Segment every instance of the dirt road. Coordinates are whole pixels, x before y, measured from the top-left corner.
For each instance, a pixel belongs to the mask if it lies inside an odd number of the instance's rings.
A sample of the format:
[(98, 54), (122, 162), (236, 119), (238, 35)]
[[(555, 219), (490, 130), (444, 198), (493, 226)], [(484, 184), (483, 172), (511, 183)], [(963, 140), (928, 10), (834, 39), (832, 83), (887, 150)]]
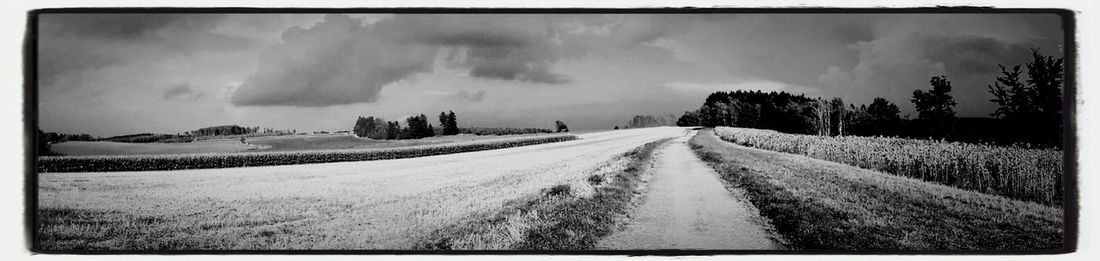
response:
[(658, 151), (656, 169), (650, 181), (644, 203), (636, 210), (631, 222), (625, 229), (606, 238), (597, 245), (598, 249), (774, 249), (781, 247), (773, 239), (773, 235), (766, 220), (759, 216), (758, 211), (742, 196), (730, 193), (717, 178), (716, 173), (693, 154), (687, 143), (694, 131), (667, 143)]

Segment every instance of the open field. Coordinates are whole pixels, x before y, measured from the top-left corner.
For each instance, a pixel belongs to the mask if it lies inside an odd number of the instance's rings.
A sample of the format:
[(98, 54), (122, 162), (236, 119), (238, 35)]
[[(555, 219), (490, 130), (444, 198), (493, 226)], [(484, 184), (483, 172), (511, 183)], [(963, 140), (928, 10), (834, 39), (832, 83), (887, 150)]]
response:
[[(568, 186), (568, 194), (583, 197), (594, 195), (597, 190), (588, 179), (594, 174), (624, 172), (631, 161), (621, 155), (647, 143), (684, 134), (682, 128), (649, 128), (581, 134), (579, 140), (493, 150), (393, 160), (199, 170), (89, 173), (42, 173), (39, 177), (39, 246), (46, 250), (77, 249), (412, 249), (438, 238), (440, 231), (463, 224), (478, 222), (503, 210), (509, 205), (554, 193), (552, 188)], [(524, 227), (512, 227), (523, 235)]]
[(413, 146), (384, 149), (356, 149), (268, 152), (214, 153), (194, 154), (158, 155), (73, 156), (48, 156), (40, 157), (37, 164), (39, 172), (86, 172), (109, 171), (143, 171), (266, 166), (338, 162), (393, 159), (419, 157), (446, 154), (505, 148), (563, 141), (578, 139), (575, 135), (557, 135), (508, 138), (462, 142), (456, 142), (434, 145)]
[(835, 137), (789, 134), (766, 130), (740, 128), (720, 127), (715, 129), (715, 133), (724, 140), (747, 146), (774, 151), (804, 155), (813, 158), (837, 162), (961, 188), (1056, 206), (1061, 206), (1063, 194), (1062, 182), (1064, 157), (1062, 151), (1049, 149), (1028, 149), (1022, 148), (897, 138), (847, 136)]
[(440, 136), (421, 139), (403, 140), (376, 140), (356, 137), (352, 135), (340, 134), (315, 134), (313, 135), (291, 135), (246, 137), (247, 145), (241, 143), (239, 137), (225, 137), (221, 138), (207, 137), (194, 142), (172, 143), (135, 143), (96, 141), (72, 141), (58, 143), (51, 145), (51, 150), (62, 155), (130, 155), (185, 154), (202, 153), (215, 153), (257, 151), (297, 151), (347, 149), (368, 149), (389, 148), (476, 141), (524, 137), (534, 137), (554, 134), (534, 134), (499, 136), (460, 135)]
[(99, 141), (70, 141), (57, 143), (50, 146), (51, 151), (64, 155), (143, 155), (176, 154), (211, 153), (230, 152), (239, 152), (262, 149), (261, 146), (243, 144), (238, 141), (199, 141), (187, 143), (134, 143)]
[(1063, 209), (1040, 204), (981, 193), (802, 156), (746, 147), (723, 141), (707, 130), (691, 139), (692, 147), (703, 160), (709, 162), (730, 186), (744, 189), (752, 202), (775, 226), (794, 249), (866, 250), (1001, 250), (1024, 251), (1061, 249), (1064, 242)]

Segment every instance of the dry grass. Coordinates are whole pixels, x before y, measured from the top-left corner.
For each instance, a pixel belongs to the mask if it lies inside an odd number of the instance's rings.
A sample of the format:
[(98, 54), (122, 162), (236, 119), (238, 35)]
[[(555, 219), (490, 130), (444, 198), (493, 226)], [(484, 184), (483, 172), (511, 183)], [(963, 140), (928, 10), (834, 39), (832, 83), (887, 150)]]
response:
[(896, 138), (847, 136), (839, 137), (788, 134), (767, 130), (721, 127), (714, 131), (722, 139), (742, 145), (774, 151), (804, 155), (813, 158), (843, 163), (863, 168), (872, 169), (896, 175), (920, 179), (965, 189), (1057, 206), (1061, 206), (1064, 189), (1062, 182), (1064, 157), (1062, 151), (1047, 149), (1027, 149), (1023, 148)]
[(615, 163), (611, 160), (642, 144), (680, 134), (682, 130), (673, 128), (654, 128), (584, 134), (579, 140), (487, 151), (393, 160), (223, 169), (140, 172), (79, 173), (44, 173), (39, 175), (39, 250), (107, 249), (130, 250), (174, 249), (412, 249), (441, 229), (502, 212), (510, 202), (522, 201), (542, 194), (544, 189), (563, 184), (570, 185), (570, 195), (589, 195), (595, 191), (588, 184), (588, 175)]
[(578, 193), (574, 191), (575, 184), (563, 184), (544, 189), (542, 193), (509, 203), (504, 211), (490, 216), (474, 216), (468, 221), (436, 231), (433, 237), (420, 244), (419, 248), (435, 250), (444, 249), (448, 250), (495, 249), (580, 250), (592, 248), (598, 240), (614, 231), (632, 206), (641, 190), (639, 184), (648, 176), (653, 154), (657, 147), (670, 139), (665, 139), (646, 144), (616, 158), (597, 168), (586, 178), (587, 184), (579, 185), (592, 193)]
[(745, 147), (722, 141), (709, 131), (701, 131), (690, 142), (700, 157), (711, 164), (728, 184), (744, 188), (753, 204), (759, 208), (764, 216), (769, 218), (793, 248), (836, 250), (951, 250), (1056, 251), (1062, 249), (1064, 240), (1063, 209), (945, 186), (806, 157)]

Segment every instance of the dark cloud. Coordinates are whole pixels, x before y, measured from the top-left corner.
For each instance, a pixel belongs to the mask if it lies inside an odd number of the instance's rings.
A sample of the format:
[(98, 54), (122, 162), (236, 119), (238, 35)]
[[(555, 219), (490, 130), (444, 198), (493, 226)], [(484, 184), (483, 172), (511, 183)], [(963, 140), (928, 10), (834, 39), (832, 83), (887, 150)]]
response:
[(997, 64), (1009, 65), (1014, 64), (1021, 64), (1028, 58), (1029, 46), (1022, 44), (1012, 44), (991, 37), (972, 35), (957, 35), (953, 36), (934, 36), (925, 38), (925, 48), (926, 58), (943, 63), (947, 72), (957, 76), (995, 73), (999, 71)]
[(207, 30), (214, 27), (225, 16), (214, 14), (197, 15), (193, 14), (46, 14), (40, 18), (42, 22), (41, 27), (43, 33), (67, 35), (82, 37), (98, 37), (125, 40), (135, 40), (153, 35), (165, 29), (172, 28), (187, 31), (194, 31)]
[(44, 14), (39, 19), (39, 51), (38, 61), (40, 78), (44, 84), (49, 85), (58, 77), (69, 72), (101, 68), (114, 65), (125, 65), (133, 60), (158, 56), (163, 58), (189, 54), (196, 51), (234, 50), (252, 46), (253, 42), (246, 38), (212, 32), (226, 16), (211, 14)]
[(283, 42), (261, 53), (259, 70), (247, 79), (233, 95), (232, 103), (239, 106), (325, 106), (376, 101), (384, 86), (409, 78), (417, 73), (430, 71), (440, 48), (448, 48), (463, 55), (452, 55), (448, 64), (469, 70), (469, 75), (478, 78), (520, 81), (533, 83), (560, 84), (572, 81), (568, 76), (552, 72), (553, 63), (567, 56), (561, 45), (553, 43), (554, 31), (546, 28), (554, 24), (540, 16), (524, 15), (435, 15), (399, 14), (392, 18), (381, 20), (371, 24), (343, 15), (329, 15), (321, 22), (307, 29), (295, 27), (283, 33)]
[(194, 101), (205, 97), (204, 93), (193, 90), (188, 84), (181, 84), (170, 87), (164, 90), (162, 94), (162, 99), (170, 101)]
[(461, 91), (451, 96), (451, 99), (460, 101), (475, 102), (481, 102), (484, 98), (486, 94), (486, 90), (480, 90), (471, 95), (468, 91)]
[(383, 86), (402, 80), (416, 73), (429, 70), (435, 55), (435, 49), (424, 45), (399, 43), (378, 37), (369, 25), (363, 26), (360, 20), (341, 15), (327, 15), (323, 21), (308, 29), (292, 28), (283, 34), (283, 43), (266, 50), (260, 54), (258, 71), (247, 79), (232, 95), (232, 104), (240, 106), (322, 106), (376, 101)]

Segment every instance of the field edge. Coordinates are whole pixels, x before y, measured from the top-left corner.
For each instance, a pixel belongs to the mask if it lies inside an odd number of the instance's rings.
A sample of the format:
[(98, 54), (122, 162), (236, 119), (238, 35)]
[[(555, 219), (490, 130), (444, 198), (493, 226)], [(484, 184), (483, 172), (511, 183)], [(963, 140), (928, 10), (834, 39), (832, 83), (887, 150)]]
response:
[(601, 239), (625, 225), (625, 216), (639, 204), (646, 179), (651, 173), (653, 165), (653, 155), (656, 149), (674, 138), (666, 138), (642, 145), (619, 157), (628, 161), (624, 168), (607, 173), (589, 175), (586, 182), (595, 188), (591, 195), (579, 195), (567, 184), (558, 185), (543, 189), (541, 193), (508, 203), (503, 211), (487, 216), (467, 218), (470, 222), (460, 223), (438, 230), (429, 238), (421, 239), (414, 249), (421, 250), (581, 250), (590, 249)]

